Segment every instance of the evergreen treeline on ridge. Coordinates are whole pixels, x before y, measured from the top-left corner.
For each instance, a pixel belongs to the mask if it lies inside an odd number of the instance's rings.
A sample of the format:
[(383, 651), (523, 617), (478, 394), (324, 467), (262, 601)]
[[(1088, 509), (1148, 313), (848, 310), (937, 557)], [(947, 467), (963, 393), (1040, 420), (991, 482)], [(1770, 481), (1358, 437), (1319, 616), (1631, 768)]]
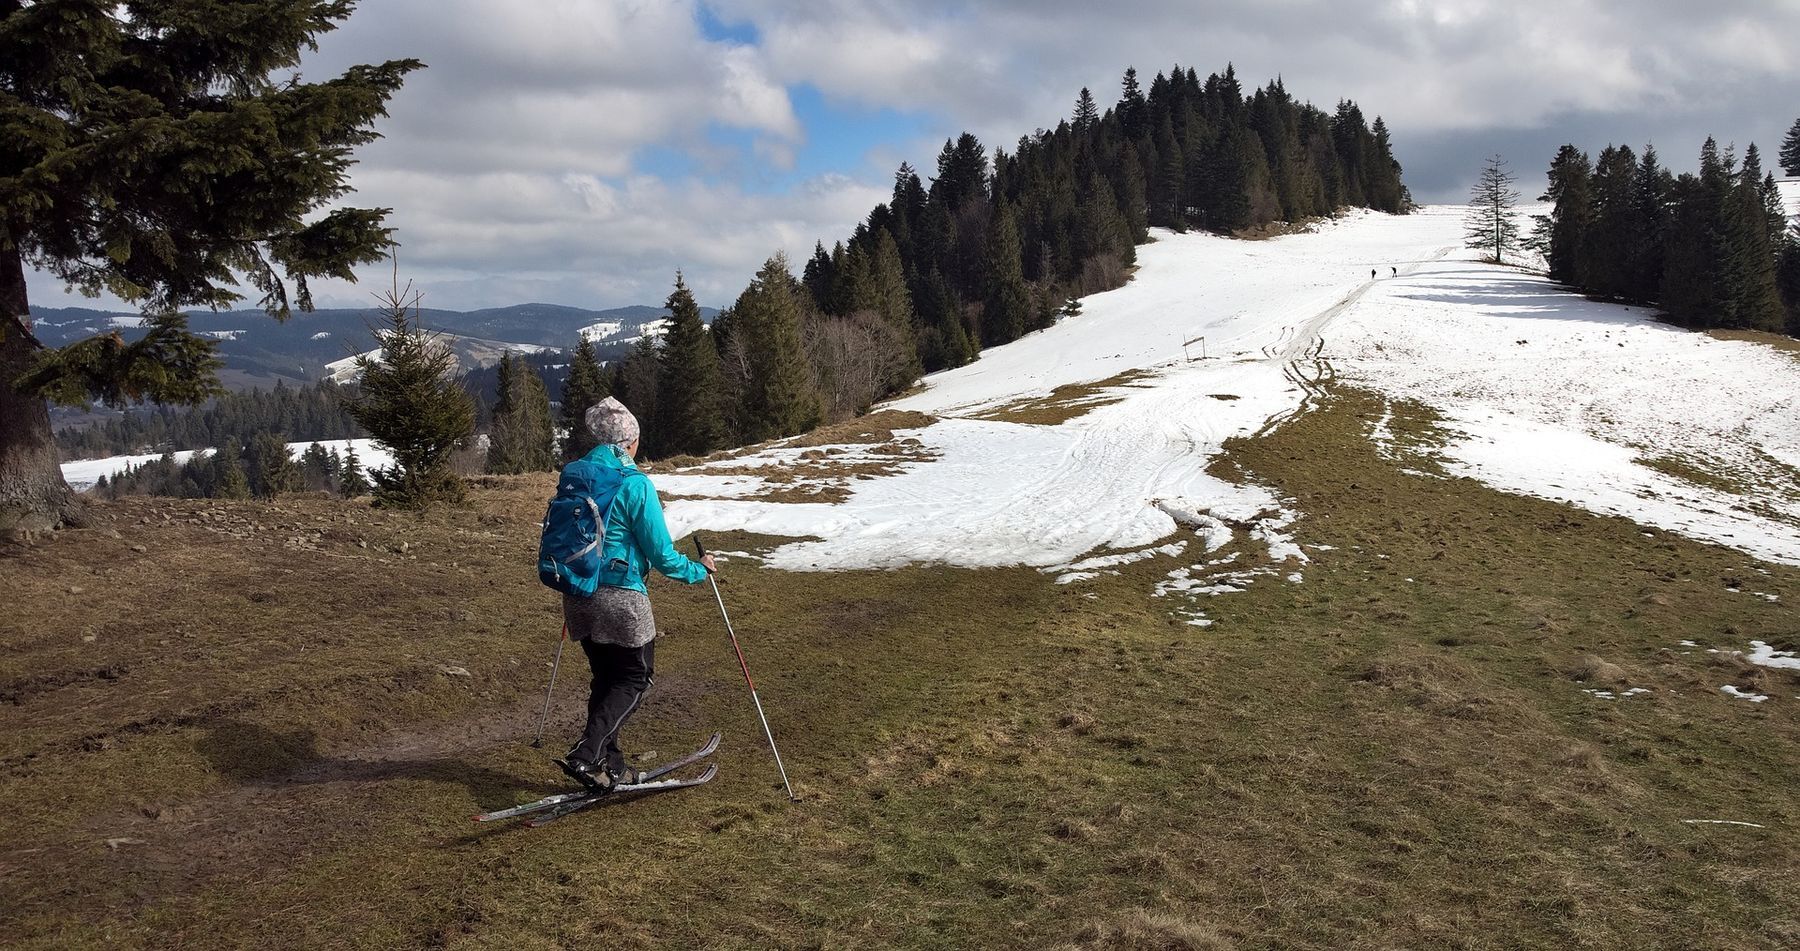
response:
[[(866, 411), (875, 401), (911, 387), (921, 374), (967, 364), (985, 347), (1002, 345), (1074, 311), (1073, 299), (1123, 285), (1150, 227), (1230, 233), (1329, 215), (1347, 206), (1404, 214), (1411, 204), (1382, 119), (1370, 126), (1354, 102), (1340, 102), (1332, 114), (1292, 98), (1278, 79), (1246, 96), (1230, 66), (1202, 81), (1193, 69), (1176, 68), (1141, 87), (1135, 69), (1125, 71), (1118, 103), (1102, 112), (1088, 89), (1079, 91), (1072, 117), (991, 153), (969, 132), (945, 142), (929, 185), (908, 163), (898, 169), (890, 201), (878, 204), (845, 242), (816, 247), (797, 275), (783, 254), (771, 256), (737, 300), (706, 328), (680, 275), (667, 302), (672, 322), (661, 343), (645, 336), (626, 358), (602, 368), (586, 342), (574, 354), (558, 417), (565, 461), (592, 447), (581, 421), (585, 408), (610, 392), (644, 420), (644, 456), (695, 455), (786, 436)], [(167, 407), (57, 437), (68, 455), (251, 444), (261, 432), (324, 440), (362, 435), (335, 384), (222, 396), (212, 406), (184, 411)], [(544, 444), (549, 413), (540, 368), (508, 358), (498, 367), (467, 378), (488, 423), (488, 376), (495, 377), (489, 468), (503, 473), (547, 468)], [(113, 493), (144, 485), (209, 495), (226, 479), (185, 478), (171, 465), (151, 464), (152, 473), (111, 486)]]
[[(1141, 87), (1135, 69), (1126, 70), (1118, 103), (1102, 112), (1088, 89), (1081, 89), (1071, 118), (1019, 140), (1014, 151), (988, 150), (969, 132), (945, 142), (929, 185), (910, 164), (900, 165), (890, 201), (878, 204), (848, 239), (828, 249), (819, 242), (795, 278), (784, 255), (771, 257), (737, 301), (711, 324), (712, 353), (703, 355), (680, 333), (660, 349), (646, 340), (613, 370), (611, 392), (654, 426), (646, 429), (645, 455), (702, 453), (799, 433), (823, 420), (846, 418), (913, 384), (920, 374), (969, 363), (980, 351), (1050, 325), (1076, 298), (1123, 285), (1149, 227), (1229, 233), (1328, 215), (1349, 206), (1403, 214), (1411, 204), (1382, 119), (1369, 126), (1357, 104), (1343, 100), (1332, 114), (1293, 98), (1278, 79), (1246, 96), (1231, 67), (1202, 81), (1194, 70), (1178, 67)], [(717, 393), (706, 382), (666, 386), (668, 378), (709, 381), (717, 364)], [(728, 407), (715, 426), (697, 420), (717, 406)]]
[(1549, 188), (1542, 200), (1554, 204), (1549, 215), (1539, 216), (1535, 242), (1545, 255), (1550, 278), (1595, 296), (1660, 306), (1672, 322), (1697, 329), (1719, 328), (1783, 332), (1800, 337), (1800, 223), (1789, 224), (1773, 175), (1765, 173), (1757, 146), (1748, 146), (1740, 164), (1730, 149), (1722, 151), (1710, 137), (1701, 149), (1699, 172), (1674, 175), (1660, 165), (1654, 148), (1646, 147), (1640, 158), (1629, 146), (1607, 146), (1595, 161), (1573, 144), (1561, 147), (1549, 170)]
[(247, 445), (258, 432), (289, 433), (308, 440), (333, 440), (366, 436), (347, 411), (347, 400), (355, 387), (324, 381), (303, 387), (290, 387), (279, 381), (273, 388), (223, 393), (207, 404), (195, 407), (161, 404), (132, 409), (116, 418), (85, 427), (64, 427), (54, 434), (64, 459), (74, 459), (167, 450), (177, 451), (218, 447), (230, 442)]

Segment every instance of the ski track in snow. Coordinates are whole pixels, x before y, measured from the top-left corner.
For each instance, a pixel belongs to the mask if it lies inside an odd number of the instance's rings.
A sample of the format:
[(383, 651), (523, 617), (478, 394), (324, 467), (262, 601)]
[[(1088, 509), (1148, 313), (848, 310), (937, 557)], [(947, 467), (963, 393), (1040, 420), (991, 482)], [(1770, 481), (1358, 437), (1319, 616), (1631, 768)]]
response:
[[(1081, 315), (1002, 347), (986, 350), (975, 364), (926, 377), (924, 391), (888, 405), (939, 416), (934, 424), (894, 435), (919, 439), (930, 461), (901, 462), (897, 474), (850, 483), (851, 497), (839, 504), (749, 501), (758, 487), (753, 476), (709, 474), (706, 466), (654, 476), (661, 491), (685, 498), (723, 489), (732, 499), (677, 499), (667, 506), (671, 531), (740, 530), (798, 538), (767, 553), (766, 564), (788, 570), (883, 568), (923, 562), (969, 567), (1029, 565), (1078, 581), (1157, 552), (1138, 552), (1184, 530), (1199, 536), (1193, 554), (1207, 554), (1239, 536), (1265, 545), (1286, 574), (1306, 560), (1285, 532), (1298, 517), (1267, 487), (1228, 483), (1204, 472), (1226, 438), (1252, 435), (1303, 409), (1323, 371), (1321, 331), (1393, 267), (1406, 271), (1443, 253), (1460, 239), (1459, 211), (1434, 209), (1408, 219), (1362, 212), (1319, 227), (1318, 232), (1256, 242), (1157, 231), (1155, 243), (1138, 248), (1140, 272), (1126, 287), (1085, 298)], [(1019, 401), (1049, 395), (1057, 386), (1103, 381), (1135, 369), (1148, 375), (1106, 390), (1110, 401), (1058, 426), (1028, 425), (973, 417)], [(1193, 577), (1205, 562), (1181, 569), (1158, 593), (1191, 593), (1207, 586)], [(792, 449), (779, 448), (717, 466), (775, 465)], [(1210, 359), (1185, 361), (1182, 342), (1204, 336)], [(1235, 573), (1233, 588), (1275, 568)]]

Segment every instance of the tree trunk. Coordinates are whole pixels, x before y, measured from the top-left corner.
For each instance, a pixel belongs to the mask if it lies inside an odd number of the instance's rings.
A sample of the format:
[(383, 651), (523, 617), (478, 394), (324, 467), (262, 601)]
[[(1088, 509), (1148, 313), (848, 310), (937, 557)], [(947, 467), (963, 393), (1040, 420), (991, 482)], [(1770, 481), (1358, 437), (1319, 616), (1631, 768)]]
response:
[(51, 529), (80, 521), (80, 505), (61, 475), (46, 402), (39, 396), (18, 391), (14, 381), (30, 367), (34, 354), (42, 347), (30, 333), (28, 298), (21, 256), (16, 249), (0, 249), (0, 536)]

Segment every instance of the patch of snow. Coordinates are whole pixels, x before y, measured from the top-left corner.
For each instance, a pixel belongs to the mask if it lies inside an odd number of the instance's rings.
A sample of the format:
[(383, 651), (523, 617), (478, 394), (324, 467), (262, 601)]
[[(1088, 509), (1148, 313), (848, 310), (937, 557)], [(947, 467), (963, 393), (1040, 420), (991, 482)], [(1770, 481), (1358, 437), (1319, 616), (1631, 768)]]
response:
[(356, 379), (358, 372), (357, 361), (363, 358), (379, 362), (381, 358), (381, 349), (377, 348), (359, 354), (343, 358), (326, 364), (325, 369), (329, 378), (335, 383), (345, 383)]
[(1749, 822), (1734, 820), (1708, 819), (1685, 819), (1681, 821), (1685, 824), (1717, 824), (1738, 826), (1761, 829), (1767, 827), (1763, 825)]
[(1626, 699), (1641, 694), (1649, 692), (1648, 688), (1634, 687), (1618, 693), (1610, 690), (1585, 688), (1581, 691), (1598, 699), (1607, 700), (1613, 700)]
[(114, 315), (109, 318), (109, 325), (115, 328), (138, 328), (144, 326), (144, 317), (140, 315)]
[(1744, 691), (1734, 685), (1728, 684), (1718, 688), (1723, 692), (1730, 696), (1758, 703), (1764, 702), (1771, 698), (1766, 695)]
[(328, 331), (321, 331), (311, 335), (311, 340), (323, 340), (331, 337), (331, 333)]
[[(1449, 440), (1440, 450), (1444, 469), (1506, 491), (1556, 500), (1732, 547), (1769, 560), (1800, 564), (1800, 499), (1790, 473), (1800, 466), (1800, 429), (1792, 424), (1800, 398), (1800, 367), (1791, 356), (1755, 343), (1720, 340), (1655, 322), (1644, 308), (1594, 302), (1563, 290), (1540, 275), (1482, 264), (1463, 252), (1375, 286), (1338, 321), (1327, 354), (1344, 378), (1395, 399), (1414, 399), (1437, 410)], [(1746, 494), (1690, 482), (1646, 465), (1645, 457), (1672, 458), (1743, 484)], [(1704, 400), (1669, 397), (1704, 392)]]
[(1052, 566), (1043, 570), (1050, 572), (1065, 570), (1079, 572), (1085, 572), (1097, 569), (1115, 567), (1130, 564), (1160, 555), (1169, 556), (1178, 556), (1185, 550), (1187, 543), (1183, 541), (1177, 541), (1162, 546), (1118, 554), (1093, 557), (1062, 566)]
[(239, 330), (217, 330), (213, 331), (202, 331), (201, 335), (210, 337), (222, 341), (228, 341), (235, 340), (242, 336), (245, 331)]
[(1743, 657), (1749, 662), (1767, 667), (1800, 670), (1800, 652), (1778, 651), (1763, 641), (1754, 640), (1750, 642), (1753, 651)]

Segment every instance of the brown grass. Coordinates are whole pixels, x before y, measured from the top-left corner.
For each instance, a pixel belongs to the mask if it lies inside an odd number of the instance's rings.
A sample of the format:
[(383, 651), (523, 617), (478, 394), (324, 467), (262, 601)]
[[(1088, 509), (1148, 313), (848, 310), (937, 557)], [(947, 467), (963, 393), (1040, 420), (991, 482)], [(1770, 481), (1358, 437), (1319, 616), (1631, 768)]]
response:
[(1131, 385), (1150, 376), (1147, 372), (1132, 370), (1099, 381), (1059, 386), (1046, 396), (1018, 400), (974, 414), (971, 418), (1032, 425), (1054, 426), (1082, 416), (1096, 408), (1122, 401), (1125, 395), (1110, 392)]
[[(733, 559), (723, 591), (802, 802), (785, 802), (708, 590), (657, 584), (658, 684), (625, 741), (667, 755), (723, 729), (719, 779), (706, 788), (599, 808), (542, 830), (471, 828), (465, 816), (561, 787), (544, 758), (570, 739), (582, 700), (578, 661), (566, 656), (545, 750), (530, 750), (558, 616), (528, 568), (548, 477), (493, 481), (462, 507), (413, 517), (320, 498), (269, 505), (136, 500), (100, 505), (98, 530), (63, 533), (0, 560), (0, 737), (0, 929), (17, 948), (597, 947), (1462, 947), (1789, 947), (1796, 932), (1800, 829), (1791, 780), (1800, 768), (1794, 676), (1677, 645), (1684, 638), (1727, 651), (1759, 639), (1791, 645), (1800, 571), (1458, 479), (1416, 478), (1371, 450), (1362, 433), (1380, 402), (1345, 391), (1262, 440), (1232, 444), (1214, 472), (1276, 486), (1304, 516), (1293, 530), (1316, 549), (1299, 585), (1266, 579), (1204, 604), (1214, 628), (1185, 627), (1180, 599), (1147, 594), (1180, 560), (1158, 557), (1070, 586), (1029, 569), (780, 573)], [(1653, 694), (1601, 702), (1566, 675), (1588, 655), (1620, 667)], [(1761, 676), (1773, 699), (1750, 705), (1717, 689)], [(1718, 579), (1751, 576), (1781, 604), (1725, 593)], [(784, 541), (729, 533), (714, 544), (755, 553)], [(1746, 820), (1766, 828), (1685, 824), (1691, 818)], [(1398, 408), (1395, 427), (1430, 425)]]
[(1786, 353), (1800, 360), (1800, 338), (1770, 332), (1745, 330), (1712, 329), (1704, 332), (1715, 339), (1758, 343)]

